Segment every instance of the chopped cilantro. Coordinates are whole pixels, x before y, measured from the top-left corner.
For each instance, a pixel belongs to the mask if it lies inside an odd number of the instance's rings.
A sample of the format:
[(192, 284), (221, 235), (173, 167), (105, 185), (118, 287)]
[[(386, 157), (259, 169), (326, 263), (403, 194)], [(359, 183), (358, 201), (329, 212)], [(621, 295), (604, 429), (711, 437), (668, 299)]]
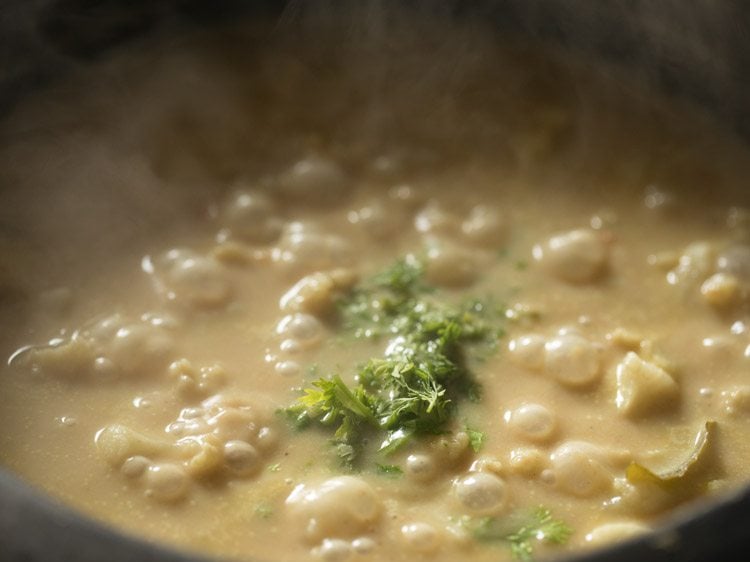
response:
[(255, 509), (255, 515), (262, 519), (269, 519), (273, 514), (273, 508), (267, 504), (263, 503), (257, 505)]
[(279, 472), (281, 467), (279, 463), (275, 463), (268, 466), (268, 470), (271, 472)]
[(339, 301), (339, 310), (344, 328), (356, 337), (375, 338), (393, 332), (393, 324), (413, 305), (414, 296), (429, 289), (423, 284), (423, 265), (412, 256), (408, 256), (358, 286), (347, 296)]
[(526, 562), (533, 560), (533, 553), (535, 544), (540, 543), (555, 544), (559, 545), (566, 543), (572, 533), (572, 529), (563, 521), (553, 518), (549, 509), (541, 506), (533, 511), (530, 517), (526, 518), (519, 524), (507, 519), (492, 517), (486, 517), (479, 519), (464, 518), (461, 522), (477, 541), (492, 542), (500, 541), (508, 544), (514, 559)]
[(403, 470), (399, 466), (395, 465), (389, 465), (377, 463), (376, 466), (377, 472), (382, 475), (393, 478), (399, 477), (403, 474)]
[(481, 451), (482, 448), (486, 439), (486, 435), (482, 432), (471, 428), (467, 426), (465, 430), (469, 437), (470, 445), (473, 451), (477, 453)]
[(299, 428), (313, 423), (335, 429), (333, 444), (344, 465), (353, 467), (362, 451), (364, 435), (379, 434), (379, 452), (386, 455), (392, 453), (416, 435), (444, 433), (454, 417), (457, 401), (462, 398), (479, 399), (480, 389), (467, 365), (467, 352), (472, 344), (494, 346), (500, 333), (497, 324), (504, 314), (497, 306), (476, 298), (456, 306), (433, 297), (435, 290), (424, 283), (422, 264), (413, 257), (408, 257), (361, 284), (339, 302), (339, 316), (342, 328), (356, 337), (372, 339), (388, 337), (388, 344), (383, 357), (373, 358), (359, 367), (354, 384), (349, 386), (337, 375), (318, 378), (286, 412)]

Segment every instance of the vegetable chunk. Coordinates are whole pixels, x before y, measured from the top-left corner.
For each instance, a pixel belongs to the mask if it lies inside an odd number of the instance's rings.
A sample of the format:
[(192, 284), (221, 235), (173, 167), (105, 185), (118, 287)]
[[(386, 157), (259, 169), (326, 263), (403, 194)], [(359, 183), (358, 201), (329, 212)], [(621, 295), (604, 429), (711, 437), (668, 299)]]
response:
[(630, 417), (637, 417), (655, 414), (676, 405), (679, 398), (679, 386), (670, 374), (660, 367), (641, 358), (635, 352), (628, 352), (622, 362), (616, 368), (617, 384), (617, 393), (615, 401), (618, 410), (624, 415)]

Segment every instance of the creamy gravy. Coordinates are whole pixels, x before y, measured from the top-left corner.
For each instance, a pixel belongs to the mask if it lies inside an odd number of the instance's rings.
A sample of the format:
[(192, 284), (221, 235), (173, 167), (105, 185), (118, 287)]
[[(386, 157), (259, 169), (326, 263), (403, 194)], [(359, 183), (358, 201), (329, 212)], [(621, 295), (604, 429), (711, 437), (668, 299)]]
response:
[[(303, 49), (243, 58), (246, 41), (237, 31), (221, 40), (189, 39), (179, 50), (147, 46), (143, 53), (102, 65), (20, 109), (5, 125), (3, 154), (2, 351), (9, 360), (0, 380), (0, 460), (7, 468), (85, 513), (150, 540), (224, 557), (275, 560), (510, 560), (509, 540), (477, 540), (475, 523), (489, 516), (512, 532), (540, 505), (573, 530), (563, 546), (534, 541), (534, 555), (596, 547), (650, 530), (675, 507), (746, 482), (750, 428), (750, 219), (745, 184), (749, 169), (746, 149), (686, 109), (623, 92), (620, 83), (516, 46), (464, 68), (460, 79), (483, 88), (463, 88), (458, 78), (433, 102), (388, 97), (374, 107), (356, 72), (344, 93), (337, 73), (311, 73)], [(463, 399), (445, 434), (417, 438), (386, 459), (367, 454), (352, 472), (339, 467), (326, 429), (295, 430), (276, 410), (290, 406), (316, 377), (338, 374), (351, 385), (359, 364), (382, 353), (389, 340), (360, 341), (342, 332), (330, 303), (407, 254), (420, 261), (436, 298), (454, 302), (463, 295), (493, 297), (504, 313), (495, 352), (469, 363), (484, 392), (477, 404)], [(644, 467), (673, 484), (637, 477)], [(473, 448), (467, 427), (485, 435)], [(502, 78), (487, 83), (486, 65)], [(375, 463), (399, 468), (384, 474)]]

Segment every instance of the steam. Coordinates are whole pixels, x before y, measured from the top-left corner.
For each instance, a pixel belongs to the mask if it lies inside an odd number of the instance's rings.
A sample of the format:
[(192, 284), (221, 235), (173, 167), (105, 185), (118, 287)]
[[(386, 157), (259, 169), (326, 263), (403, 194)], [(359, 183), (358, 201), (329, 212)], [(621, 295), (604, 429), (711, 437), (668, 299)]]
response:
[[(81, 65), (62, 82), (25, 102), (5, 122), (0, 133), (0, 229), (12, 255), (37, 256), (28, 267), (46, 266), (40, 284), (54, 284), (54, 275), (82, 261), (92, 270), (123, 247), (133, 252), (189, 215), (200, 221), (207, 204), (237, 181), (257, 182), (313, 151), (329, 152), (354, 172), (382, 155), (405, 155), (407, 174), (438, 170), (460, 159), (475, 159), (499, 168), (501, 177), (534, 177), (544, 171), (548, 184), (597, 183), (613, 171), (631, 175), (634, 190), (663, 179), (669, 167), (683, 166), (686, 186), (693, 176), (722, 183), (722, 173), (691, 155), (717, 152), (718, 135), (678, 117), (693, 109), (669, 108), (643, 84), (669, 85), (733, 116), (744, 99), (733, 74), (741, 65), (743, 29), (728, 30), (725, 24), (738, 18), (739, 5), (701, 1), (686, 12), (683, 2), (483, 2), (468, 10), (461, 2), (411, 2), (403, 6), (381, 0), (352, 3), (294, 0), (274, 20), (237, 22), (213, 30), (175, 29), (169, 37), (149, 36), (93, 64)], [(671, 150), (688, 139), (703, 139), (688, 150)], [(571, 58), (558, 48), (561, 43), (575, 53)]]

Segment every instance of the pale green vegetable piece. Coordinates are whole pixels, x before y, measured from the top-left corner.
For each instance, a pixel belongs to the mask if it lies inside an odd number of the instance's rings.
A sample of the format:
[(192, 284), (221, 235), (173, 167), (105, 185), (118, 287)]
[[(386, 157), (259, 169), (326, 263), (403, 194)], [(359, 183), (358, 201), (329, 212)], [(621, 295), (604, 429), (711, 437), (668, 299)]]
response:
[(697, 434), (693, 446), (686, 458), (672, 468), (660, 472), (654, 471), (636, 462), (631, 463), (626, 470), (626, 477), (631, 484), (654, 483), (664, 488), (671, 489), (688, 484), (694, 475), (698, 473), (710, 455), (710, 450), (715, 441), (718, 428), (717, 422), (709, 419)]

